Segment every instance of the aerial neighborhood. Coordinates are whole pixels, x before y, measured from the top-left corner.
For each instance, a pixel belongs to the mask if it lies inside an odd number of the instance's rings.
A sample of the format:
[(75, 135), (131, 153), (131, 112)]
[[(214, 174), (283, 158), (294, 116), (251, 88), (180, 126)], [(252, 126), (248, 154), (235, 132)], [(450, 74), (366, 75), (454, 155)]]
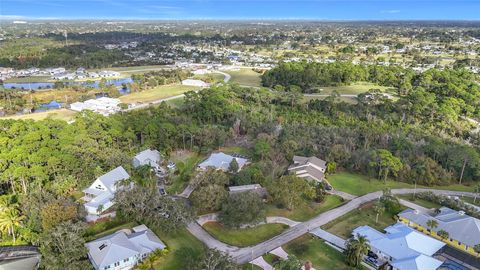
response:
[[(339, 1), (171, 1), (164, 5), (150, 1), (81, 1), (3, 1), (0, 10), (0, 40), (0, 270), (181, 270), (480, 270), (480, 22), (470, 19), (480, 7), (475, 1)], [(373, 20), (246, 20), (254, 13), (286, 12), (285, 17), (292, 18), (301, 10), (319, 16), (334, 6), (326, 18), (348, 9), (357, 17), (371, 9)], [(244, 15), (239, 20), (218, 20), (174, 18), (195, 13), (207, 15), (222, 10)], [(52, 13), (61, 7), (65, 14), (42, 14), (34, 19), (20, 13), (37, 8)], [(419, 20), (401, 20), (407, 13), (407, 5), (418, 7)], [(61, 20), (89, 8), (80, 18), (102, 14), (102, 18)], [(444, 14), (457, 15), (462, 9), (459, 22)], [(445, 16), (445, 21), (422, 20)], [(436, 7), (425, 11), (426, 2)], [(402, 8), (391, 8), (401, 2)]]

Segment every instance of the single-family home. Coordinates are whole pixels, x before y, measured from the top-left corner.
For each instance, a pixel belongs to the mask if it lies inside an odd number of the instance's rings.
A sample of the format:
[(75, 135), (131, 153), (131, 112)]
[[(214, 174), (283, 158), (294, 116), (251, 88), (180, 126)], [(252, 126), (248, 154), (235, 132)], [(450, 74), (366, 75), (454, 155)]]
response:
[(326, 169), (326, 161), (325, 161), (314, 156), (310, 157), (294, 156), (293, 159), (293, 163), (288, 169), (289, 172), (293, 173), (299, 177), (304, 178), (308, 180), (312, 180), (320, 182), (324, 180), (324, 176)]
[(83, 102), (77, 102), (70, 104), (70, 108), (75, 111), (90, 110), (99, 113), (103, 115), (109, 115), (116, 112), (120, 110), (119, 104), (122, 102), (119, 99), (106, 97), (101, 97), (97, 99), (90, 99)]
[(211, 154), (209, 158), (198, 165), (199, 169), (205, 170), (210, 167), (214, 168), (217, 170), (228, 171), (230, 166), (231, 162), (235, 159), (238, 165), (239, 171), (248, 163), (248, 159), (242, 157), (229, 155), (222, 152), (218, 152), (220, 153), (215, 153)]
[(151, 253), (158, 249), (162, 250), (166, 248), (165, 244), (145, 225), (141, 225), (131, 229), (134, 232), (122, 230), (110, 235), (92, 241), (85, 244), (88, 250), (88, 256), (95, 270), (126, 270), (131, 269), (145, 258)]
[(369, 241), (370, 251), (376, 254), (375, 265), (380, 266), (386, 263), (392, 267), (392, 270), (436, 270), (444, 263), (432, 257), (446, 245), (440, 241), (416, 231), (401, 223), (397, 223), (384, 229), (386, 233), (382, 233), (368, 226), (361, 226), (353, 230), (354, 237), (363, 236)]
[(182, 85), (191, 86), (199, 87), (206, 88), (204, 87), (209, 87), (209, 84), (201, 80), (189, 79), (187, 79), (182, 81)]
[[(478, 256), (478, 253), (474, 251), (474, 246), (480, 244), (480, 220), (466, 214), (462, 211), (458, 211), (445, 207), (441, 207), (437, 213), (427, 213), (416, 210), (408, 209), (398, 214), (400, 221), (415, 229), (428, 234), (446, 243), (450, 246), (472, 255)], [(430, 228), (426, 223), (431, 220), (435, 221), (437, 225), (435, 228)], [(448, 238), (443, 238), (438, 235), (438, 231), (446, 231), (448, 234)]]
[(132, 164), (134, 168), (141, 166), (147, 165), (157, 170), (160, 166), (161, 158), (160, 151), (156, 150), (147, 149), (135, 155), (135, 156), (132, 161)]
[(125, 170), (122, 166), (120, 166), (99, 177), (87, 188), (82, 191), (86, 194), (83, 198), (85, 202), (84, 206), (87, 211), (89, 215), (97, 216), (108, 209), (113, 205), (113, 199), (115, 193), (119, 187), (119, 182), (130, 178), (129, 174)]

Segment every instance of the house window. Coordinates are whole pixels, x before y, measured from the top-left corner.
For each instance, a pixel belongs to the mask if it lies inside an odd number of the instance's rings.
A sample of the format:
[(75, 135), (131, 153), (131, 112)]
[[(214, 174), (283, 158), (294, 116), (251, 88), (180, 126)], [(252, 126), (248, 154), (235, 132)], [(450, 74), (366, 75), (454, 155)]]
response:
[(120, 262), (115, 262), (114, 265), (115, 267), (120, 265)]

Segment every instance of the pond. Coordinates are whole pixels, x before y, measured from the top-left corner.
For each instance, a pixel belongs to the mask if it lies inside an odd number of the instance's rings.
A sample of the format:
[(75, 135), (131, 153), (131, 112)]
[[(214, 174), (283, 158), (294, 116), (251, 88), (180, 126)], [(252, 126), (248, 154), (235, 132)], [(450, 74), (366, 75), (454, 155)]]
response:
[[(17, 89), (32, 90), (47, 89), (51, 89), (55, 88), (55, 84), (52, 82), (28, 82), (24, 83), (20, 82), (18, 83), (4, 83), (3, 86), (6, 89)], [(98, 89), (100, 84), (99, 80), (95, 81), (69, 81), (64, 83), (68, 85), (81, 85)], [(114, 85), (119, 87), (125, 84), (132, 83), (133, 79), (130, 77), (126, 77), (128, 78), (123, 78), (106, 80), (106, 85)]]

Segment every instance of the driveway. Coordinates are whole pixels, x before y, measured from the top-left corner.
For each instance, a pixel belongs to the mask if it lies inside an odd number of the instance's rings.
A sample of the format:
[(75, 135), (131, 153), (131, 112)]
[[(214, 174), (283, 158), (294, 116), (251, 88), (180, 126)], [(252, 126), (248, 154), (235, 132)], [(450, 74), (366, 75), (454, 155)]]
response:
[[(202, 227), (195, 222), (188, 226), (189, 231), (201, 241), (211, 248), (216, 248), (231, 255), (238, 264), (243, 264), (251, 261), (305, 234), (310, 232), (331, 221), (357, 208), (361, 205), (377, 199), (381, 197), (382, 191), (377, 191), (355, 198), (344, 204), (338, 207), (325, 212), (305, 222), (299, 223), (280, 234), (270, 239), (256, 245), (244, 248), (234, 247), (221, 242), (214, 238), (204, 231)], [(424, 192), (429, 191), (439, 195), (462, 196), (474, 197), (476, 195), (471, 192), (465, 192), (431, 189), (393, 189), (392, 194), (409, 194), (415, 192)]]

